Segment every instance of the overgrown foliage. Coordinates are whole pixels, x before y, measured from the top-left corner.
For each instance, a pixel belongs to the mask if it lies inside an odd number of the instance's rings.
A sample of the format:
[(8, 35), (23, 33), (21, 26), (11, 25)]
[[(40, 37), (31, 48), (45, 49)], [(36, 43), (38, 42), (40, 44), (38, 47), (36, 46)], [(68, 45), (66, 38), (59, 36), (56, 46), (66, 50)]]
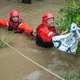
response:
[[(65, 77), (62, 77), (66, 80), (79, 80), (80, 78), (80, 70), (78, 73), (74, 72), (71, 74), (70, 73), (68, 70), (67, 73)], [(58, 77), (57, 80), (60, 80)]]
[[(9, 44), (11, 45), (13, 43), (13, 39), (9, 39), (12, 37), (12, 33), (10, 33), (3, 41), (4, 41)], [(7, 46), (4, 42), (2, 42), (1, 37), (1, 36), (3, 32), (1, 32), (0, 35), (0, 48)]]
[[(67, 5), (64, 5), (66, 6), (62, 8), (60, 12), (59, 11), (60, 16), (56, 17), (59, 19), (57, 20), (55, 20), (55, 24), (57, 25), (57, 29), (61, 32), (67, 29), (68, 29), (68, 32), (70, 32), (70, 29), (71, 25), (73, 22), (77, 24), (78, 27), (80, 27), (80, 6), (79, 2), (80, 0), (77, 1), (73, 0), (72, 1), (67, 3)], [(77, 54), (78, 57), (80, 53), (80, 42), (79, 42), (76, 54)], [(65, 4), (65, 1), (63, 0), (61, 0), (59, 1), (64, 3), (60, 5), (63, 5)]]

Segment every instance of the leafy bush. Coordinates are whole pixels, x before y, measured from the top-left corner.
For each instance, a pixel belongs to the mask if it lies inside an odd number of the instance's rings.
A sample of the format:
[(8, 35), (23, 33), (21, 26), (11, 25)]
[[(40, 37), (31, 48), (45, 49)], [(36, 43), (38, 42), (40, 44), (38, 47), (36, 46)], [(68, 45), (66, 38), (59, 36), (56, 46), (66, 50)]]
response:
[[(12, 35), (11, 34), (13, 33), (11, 33), (2, 41), (4, 41), (9, 44), (12, 44), (13, 43), (13, 39), (10, 39)], [(7, 46), (4, 42), (2, 42), (1, 38), (0, 40), (0, 48)], [(0, 33), (0, 39), (1, 37), (1, 36), (3, 32)]]
[[(78, 73), (74, 72), (71, 74), (70, 74), (68, 70), (67, 73), (65, 77), (62, 77), (66, 80), (79, 80), (80, 78), (80, 70)], [(60, 80), (58, 77), (57, 80)]]
[[(56, 17), (59, 19), (57, 20), (55, 20), (55, 24), (57, 25), (57, 29), (61, 32), (60, 33), (65, 30), (68, 29), (68, 32), (70, 32), (70, 29), (72, 22), (76, 23), (79, 28), (80, 26), (80, 6), (79, 2), (80, 0), (77, 1), (77, 2), (73, 0), (72, 1), (67, 3), (67, 5), (65, 5), (66, 6), (61, 9), (60, 10), (59, 14), (61, 15)], [(79, 57), (80, 51), (80, 47), (79, 49), (80, 45), (80, 43), (79, 41), (78, 47), (76, 53)], [(65, 1), (64, 0), (60, 0), (60, 2), (64, 2), (64, 5), (65, 3)], [(62, 3), (61, 5), (63, 5)]]

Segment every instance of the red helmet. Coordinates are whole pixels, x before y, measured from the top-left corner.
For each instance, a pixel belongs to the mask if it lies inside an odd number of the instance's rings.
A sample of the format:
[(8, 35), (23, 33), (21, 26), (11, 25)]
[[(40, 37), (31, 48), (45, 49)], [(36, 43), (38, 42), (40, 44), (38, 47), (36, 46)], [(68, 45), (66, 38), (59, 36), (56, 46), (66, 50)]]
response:
[(17, 16), (19, 16), (19, 15), (18, 11), (14, 10), (13, 9), (10, 13), (10, 18)]
[(47, 23), (47, 19), (52, 18), (53, 18), (54, 21), (54, 16), (50, 13), (46, 13), (48, 14), (43, 15), (43, 21)]

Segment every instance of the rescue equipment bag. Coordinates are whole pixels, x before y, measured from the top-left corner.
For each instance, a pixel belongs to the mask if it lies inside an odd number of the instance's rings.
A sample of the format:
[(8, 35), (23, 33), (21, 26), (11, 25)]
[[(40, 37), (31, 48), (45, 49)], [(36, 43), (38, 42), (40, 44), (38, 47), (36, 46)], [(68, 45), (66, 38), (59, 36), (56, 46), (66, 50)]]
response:
[(77, 25), (74, 23), (71, 24), (71, 29), (69, 34), (64, 35), (60, 35), (52, 37), (52, 40), (55, 47), (62, 51), (75, 54), (76, 52), (77, 47), (78, 43), (78, 38), (80, 38), (80, 35), (77, 29)]

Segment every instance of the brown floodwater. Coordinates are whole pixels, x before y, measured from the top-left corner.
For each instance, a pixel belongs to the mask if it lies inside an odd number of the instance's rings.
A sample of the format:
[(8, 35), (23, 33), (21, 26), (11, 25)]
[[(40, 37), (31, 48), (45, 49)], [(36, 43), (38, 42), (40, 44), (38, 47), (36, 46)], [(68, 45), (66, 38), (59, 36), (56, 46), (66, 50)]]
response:
[[(13, 39), (13, 43), (14, 44), (10, 45), (20, 52), (36, 62), (41, 65), (50, 70), (54, 73), (55, 73), (60, 76), (64, 76), (63, 77), (67, 75), (67, 71), (71, 72), (68, 74), (72, 74), (74, 72), (78, 73), (80, 70), (80, 57), (78, 57), (75, 55), (60, 51), (54, 47), (50, 48), (42, 48), (37, 46), (34, 41), (31, 40), (31, 37), (27, 36), (27, 34), (26, 33), (18, 34), (13, 34), (15, 33), (11, 34), (11, 39)], [(3, 47), (5, 48), (0, 48), (0, 80), (57, 80), (57, 77), (53, 75), (41, 68), (36, 65), (25, 58), (15, 51), (9, 47)], [(59, 2), (59, 0), (44, 0), (43, 2), (41, 1), (32, 0), (32, 4), (22, 4), (21, 2), (15, 3), (11, 3), (3, 7), (1, 5), (0, 10), (0, 19), (5, 19), (5, 20), (9, 18), (10, 11), (16, 9), (14, 10), (18, 10), (19, 13), (21, 18), (27, 23), (28, 23), (28, 25), (36, 30), (37, 26), (41, 23), (42, 19), (42, 16), (46, 13), (52, 13), (54, 16), (56, 20), (58, 15), (59, 15), (59, 11), (62, 7)], [(1, 36), (2, 40), (3, 39), (9, 34), (7, 28), (0, 27), (0, 32), (4, 32), (3, 33)], [(74, 80), (76, 80), (75, 78)]]

